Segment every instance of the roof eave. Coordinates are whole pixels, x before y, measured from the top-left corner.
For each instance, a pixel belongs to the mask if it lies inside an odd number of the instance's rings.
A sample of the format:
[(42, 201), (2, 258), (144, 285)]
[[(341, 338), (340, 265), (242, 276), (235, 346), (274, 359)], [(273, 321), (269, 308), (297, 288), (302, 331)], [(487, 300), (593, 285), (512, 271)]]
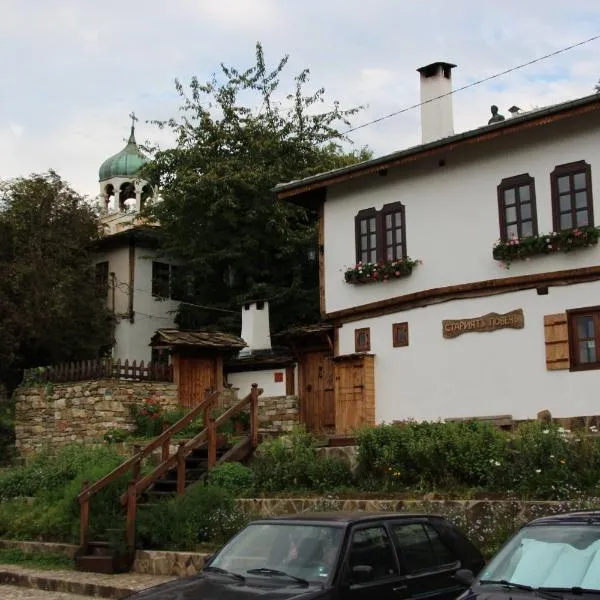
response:
[(496, 123), (484, 126), (424, 144), (388, 154), (380, 157), (316, 175), (299, 180), (276, 185), (273, 190), (279, 199), (303, 204), (296, 196), (313, 193), (330, 185), (376, 172), (394, 165), (397, 161), (416, 160), (421, 155), (443, 150), (456, 145), (471, 142), (477, 142), (479, 137), (485, 139), (491, 135), (505, 135), (521, 130), (523, 126), (537, 123), (542, 124), (546, 123), (548, 117), (557, 116), (564, 112), (567, 117), (572, 110), (587, 107), (591, 110), (598, 110), (600, 106), (600, 94), (596, 93), (591, 95), (531, 112)]

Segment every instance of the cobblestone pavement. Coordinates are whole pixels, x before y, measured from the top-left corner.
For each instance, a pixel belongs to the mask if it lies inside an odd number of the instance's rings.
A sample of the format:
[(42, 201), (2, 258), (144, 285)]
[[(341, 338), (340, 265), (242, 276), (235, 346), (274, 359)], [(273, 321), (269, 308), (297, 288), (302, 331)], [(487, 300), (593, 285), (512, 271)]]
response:
[(17, 586), (5, 585), (0, 585), (0, 600), (89, 600), (89, 596), (85, 596), (54, 592), (50, 592)]

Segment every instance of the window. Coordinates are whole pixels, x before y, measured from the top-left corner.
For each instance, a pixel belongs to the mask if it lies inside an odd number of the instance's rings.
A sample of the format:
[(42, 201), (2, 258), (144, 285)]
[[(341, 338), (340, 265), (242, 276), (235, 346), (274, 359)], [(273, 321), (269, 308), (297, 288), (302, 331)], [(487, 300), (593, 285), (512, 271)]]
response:
[(394, 323), (392, 328), (393, 338), (393, 348), (401, 347), (409, 346), (408, 335), (408, 322), (402, 323)]
[(506, 241), (514, 237), (519, 238), (529, 237), (538, 234), (535, 195), (535, 186), (534, 179), (527, 173), (502, 180), (498, 187), (498, 200), (500, 231), (500, 237), (502, 241)]
[(109, 264), (108, 260), (95, 264), (95, 274), (96, 284), (101, 293), (108, 293)]
[(356, 567), (360, 566), (365, 567), (370, 567), (373, 576), (373, 580), (383, 579), (394, 575), (398, 573), (394, 551), (391, 543), (386, 531), (383, 527), (379, 526), (356, 530), (353, 534), (349, 557), (349, 566), (350, 576), (352, 579), (352, 570)]
[(385, 205), (379, 212), (372, 208), (360, 211), (355, 218), (356, 248), (356, 262), (371, 263), (382, 261), (400, 260), (406, 256), (405, 217), (405, 207), (399, 202)]
[(355, 330), (355, 352), (366, 352), (370, 351), (370, 328), (360, 328)]
[(457, 559), (443, 543), (437, 531), (429, 525), (424, 523), (409, 523), (405, 524), (395, 524), (392, 528), (397, 541), (397, 547), (406, 564), (408, 574), (438, 567), (442, 565), (454, 563)]
[(600, 369), (600, 306), (594, 307), (567, 311), (569, 334), (569, 349), (571, 370)]
[(585, 160), (557, 166), (551, 174), (551, 182), (553, 213), (554, 231), (563, 231), (579, 227), (594, 226), (591, 175), (591, 167)]
[(154, 297), (165, 298), (170, 298), (170, 264), (154, 261), (152, 263), (152, 294)]

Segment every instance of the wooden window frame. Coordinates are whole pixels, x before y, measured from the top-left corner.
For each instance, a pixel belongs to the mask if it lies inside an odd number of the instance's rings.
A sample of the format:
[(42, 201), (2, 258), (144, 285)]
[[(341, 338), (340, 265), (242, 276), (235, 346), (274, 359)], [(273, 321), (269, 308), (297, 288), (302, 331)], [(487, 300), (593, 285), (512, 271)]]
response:
[[(572, 185), (573, 181), (573, 176), (580, 173), (584, 173), (586, 182), (588, 223), (585, 227), (594, 227), (593, 198), (591, 171), (591, 165), (584, 160), (581, 160), (556, 166), (551, 175), (551, 188), (553, 223), (553, 229), (555, 232), (566, 231), (579, 227), (576, 224), (576, 215), (577, 211), (574, 200), (575, 191)], [(573, 227), (562, 229), (560, 223), (560, 198), (558, 186), (558, 177), (570, 176), (571, 212), (573, 220)]]
[[(394, 323), (392, 327), (393, 346), (394, 348), (407, 347), (409, 344), (409, 335), (408, 322), (403, 322), (401, 323)], [(402, 338), (405, 341), (402, 344)]]
[[(391, 260), (400, 260), (406, 258), (407, 254), (406, 243), (406, 224), (405, 207), (400, 201), (386, 204), (378, 211), (373, 207), (359, 211), (355, 216), (355, 245), (356, 263), (362, 262), (362, 254), (360, 225), (363, 220), (375, 218), (375, 225), (376, 243), (374, 248), (376, 256), (375, 262)], [(388, 246), (387, 241), (386, 216), (400, 213), (401, 229), (401, 238), (399, 243), (396, 237), (394, 228), (392, 248), (394, 248), (394, 254), (392, 259), (387, 259), (387, 250)], [(396, 255), (396, 246), (401, 244), (402, 253), (400, 257)], [(373, 249), (369, 246), (367, 252)]]
[[(355, 352), (368, 352), (371, 350), (370, 335), (370, 330), (369, 326), (364, 328), (359, 328), (355, 329), (354, 333), (355, 341)], [(359, 342), (362, 334), (366, 335), (366, 343), (362, 345)]]
[(375, 247), (367, 246), (366, 251), (368, 253), (374, 250), (376, 255), (376, 261), (378, 260), (379, 254), (379, 250), (378, 245), (380, 236), (379, 234), (378, 213), (373, 207), (368, 209), (364, 209), (358, 212), (355, 217), (355, 242), (356, 264), (362, 261), (361, 230), (361, 223), (366, 220), (375, 219), (375, 232), (367, 231), (367, 237), (369, 238), (372, 233), (375, 233), (376, 238)]
[[(171, 271), (170, 264), (160, 261), (152, 261), (152, 267), (151, 290), (153, 298), (170, 298), (171, 292)], [(163, 285), (162, 280), (159, 281), (158, 274), (158, 269), (165, 270), (166, 267), (167, 278), (166, 283), (166, 290), (159, 289), (160, 285)], [(161, 291), (166, 291), (166, 294), (162, 294)]]
[(109, 261), (100, 261), (94, 265), (95, 271), (95, 278), (96, 284), (99, 290), (103, 293), (108, 293), (110, 273), (109, 272)]
[[(569, 355), (569, 371), (583, 371), (600, 369), (600, 305), (590, 307), (574, 309), (566, 311), (567, 316)], [(577, 337), (576, 318), (582, 316), (589, 316), (593, 317), (595, 326), (596, 362), (592, 363), (580, 363), (579, 359), (578, 346), (579, 338)]]
[[(499, 216), (500, 238), (503, 242), (509, 241), (508, 230), (507, 232), (508, 225), (506, 219), (505, 192), (510, 189), (515, 189), (515, 199), (516, 221), (518, 238), (522, 238), (522, 227), (524, 220), (521, 216), (521, 203), (519, 189), (520, 187), (529, 186), (530, 191), (531, 219), (526, 219), (532, 223), (532, 236), (538, 236), (538, 231), (537, 212), (535, 186), (535, 179), (527, 173), (526, 173), (502, 179), (500, 183), (497, 187), (498, 209)], [(527, 202), (522, 203), (527, 205)]]

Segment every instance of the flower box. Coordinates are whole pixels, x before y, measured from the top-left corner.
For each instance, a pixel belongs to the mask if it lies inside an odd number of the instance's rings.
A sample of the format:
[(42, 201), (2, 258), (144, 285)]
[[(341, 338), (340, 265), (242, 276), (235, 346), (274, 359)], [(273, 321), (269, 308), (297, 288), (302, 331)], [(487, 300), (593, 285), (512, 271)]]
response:
[(351, 284), (364, 284), (389, 281), (406, 277), (410, 275), (416, 265), (421, 265), (423, 261), (407, 258), (391, 261), (383, 261), (376, 263), (365, 263), (359, 262), (353, 267), (346, 270), (344, 274), (345, 282)]
[(559, 252), (567, 253), (579, 249), (597, 245), (600, 234), (600, 227), (584, 227), (556, 233), (556, 232), (523, 238), (514, 237), (506, 241), (498, 241), (493, 248), (493, 258), (503, 263), (505, 267), (509, 268), (510, 264), (516, 260), (527, 260), (533, 256), (551, 254)]

